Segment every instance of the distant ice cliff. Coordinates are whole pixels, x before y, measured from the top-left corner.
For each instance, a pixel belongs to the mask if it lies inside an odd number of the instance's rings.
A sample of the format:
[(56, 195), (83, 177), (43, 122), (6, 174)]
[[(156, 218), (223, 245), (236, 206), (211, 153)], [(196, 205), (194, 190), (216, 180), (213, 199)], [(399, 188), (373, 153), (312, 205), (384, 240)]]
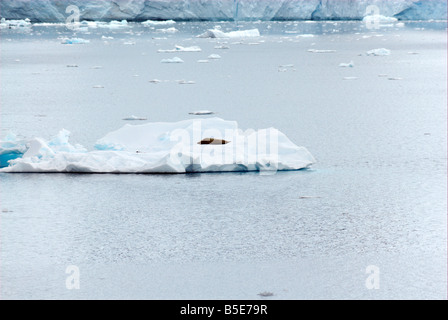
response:
[(0, 17), (8, 19), (21, 19), (28, 18), (35, 22), (65, 22), (70, 13), (66, 13), (67, 6), (72, 5), (79, 7), (81, 20), (92, 20), (105, 21), (125, 19), (129, 21), (160, 20), (172, 19), (177, 20), (361, 20), (366, 14), (366, 8), (370, 5), (376, 5), (379, 10), (379, 14), (404, 20), (414, 20), (447, 19), (447, 0), (441, 0), (110, 0), (106, 1), (82, 0), (72, 0), (68, 1), (56, 0), (0, 0)]

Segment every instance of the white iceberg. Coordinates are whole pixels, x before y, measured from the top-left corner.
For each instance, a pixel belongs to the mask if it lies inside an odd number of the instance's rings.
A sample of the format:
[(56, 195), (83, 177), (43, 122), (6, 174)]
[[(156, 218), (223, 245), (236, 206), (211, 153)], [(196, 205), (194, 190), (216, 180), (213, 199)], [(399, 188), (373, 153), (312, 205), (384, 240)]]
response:
[(201, 52), (202, 50), (200, 47), (196, 46), (187, 47), (183, 47), (178, 45), (176, 45), (174, 49), (160, 49), (156, 51), (159, 53), (165, 53), (184, 52)]
[(258, 29), (243, 30), (239, 31), (224, 32), (218, 29), (209, 29), (204, 33), (197, 36), (199, 38), (242, 38), (255, 37), (259, 37), (260, 33)]
[(97, 27), (102, 28), (111, 29), (115, 30), (116, 29), (122, 29), (130, 27), (127, 21), (128, 20), (123, 20), (119, 21), (115, 20), (113, 20), (108, 23), (102, 22), (97, 22)]
[(175, 58), (167, 59), (163, 59), (162, 58), (161, 63), (183, 63), (184, 61), (178, 57), (173, 57)]
[[(98, 140), (93, 151), (87, 151), (81, 146), (68, 143), (69, 131), (63, 130), (54, 138), (49, 141), (39, 138), (27, 140), (17, 140), (13, 137), (0, 143), (0, 157), (3, 167), (0, 172), (69, 172), (92, 173), (173, 173), (251, 171), (274, 172), (281, 170), (297, 170), (309, 167), (316, 161), (306, 148), (295, 145), (282, 133), (275, 128), (240, 131), (236, 122), (215, 118), (188, 120), (170, 123), (151, 123), (140, 125), (126, 125)], [(212, 141), (223, 142), (218, 144)]]
[(398, 19), (394, 17), (390, 17), (378, 14), (373, 14), (375, 15), (369, 15), (364, 17), (362, 21), (367, 24), (377, 24), (390, 23), (394, 23), (398, 21)]
[(367, 55), (372, 56), (370, 55), (377, 56), (387, 56), (391, 54), (391, 51), (385, 48), (380, 48), (378, 49), (374, 49), (367, 52)]

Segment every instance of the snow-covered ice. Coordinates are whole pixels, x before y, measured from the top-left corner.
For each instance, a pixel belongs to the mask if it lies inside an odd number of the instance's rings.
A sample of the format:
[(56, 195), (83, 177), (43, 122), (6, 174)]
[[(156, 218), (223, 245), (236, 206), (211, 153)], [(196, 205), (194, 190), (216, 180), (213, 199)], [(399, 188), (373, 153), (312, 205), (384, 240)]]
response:
[(205, 32), (197, 36), (199, 38), (240, 38), (259, 37), (260, 33), (258, 29), (243, 30), (238, 31), (224, 32), (218, 29), (210, 29)]
[(166, 53), (183, 52), (201, 52), (202, 50), (199, 46), (181, 47), (183, 46), (176, 45), (174, 49), (161, 49), (157, 50), (157, 52), (162, 53)]
[[(119, 129), (109, 133), (95, 143), (95, 151), (88, 151), (80, 145), (70, 145), (69, 140), (70, 132), (62, 129), (58, 135), (48, 141), (41, 138), (35, 138), (25, 141), (9, 136), (9, 140), (2, 141), (0, 151), (2, 163), (9, 161), (9, 166), (2, 168), (0, 172), (71, 172), (94, 173), (172, 173), (205, 172), (258, 171), (297, 170), (308, 167), (316, 161), (306, 148), (297, 146), (282, 133), (275, 128), (241, 131), (235, 121), (228, 121), (218, 118), (187, 120), (170, 123), (157, 122), (140, 125), (126, 125)], [(205, 139), (218, 139), (228, 141), (227, 145), (197, 144)]]
[(378, 48), (380, 49), (375, 49), (368, 51), (367, 50), (367, 55), (372, 56), (387, 56), (391, 54), (391, 50), (384, 48)]
[(161, 63), (182, 63), (184, 62), (181, 58), (177, 57), (173, 57), (175, 58), (163, 59), (162, 58)]

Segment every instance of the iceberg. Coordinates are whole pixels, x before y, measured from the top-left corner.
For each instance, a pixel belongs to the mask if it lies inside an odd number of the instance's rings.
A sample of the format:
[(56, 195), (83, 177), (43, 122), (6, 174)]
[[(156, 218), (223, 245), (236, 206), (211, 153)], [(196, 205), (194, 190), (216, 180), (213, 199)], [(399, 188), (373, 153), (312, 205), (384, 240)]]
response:
[(95, 150), (89, 151), (79, 145), (70, 145), (69, 140), (70, 131), (63, 130), (49, 141), (41, 138), (33, 138), (29, 140), (18, 140), (13, 136), (7, 137), (0, 145), (2, 165), (0, 172), (49, 172), (66, 173), (70, 172), (89, 173), (169, 173), (257, 171), (270, 173), (282, 170), (297, 170), (307, 168), (316, 161), (307, 149), (296, 145), (277, 129), (273, 128), (241, 131), (235, 121), (228, 121), (218, 118), (208, 118), (166, 123), (159, 122), (136, 125), (127, 124), (118, 130), (110, 132), (96, 142)]
[(203, 33), (197, 36), (199, 38), (240, 38), (255, 37), (259, 37), (260, 33), (258, 29), (243, 30), (239, 31), (224, 32), (218, 29), (210, 29)]

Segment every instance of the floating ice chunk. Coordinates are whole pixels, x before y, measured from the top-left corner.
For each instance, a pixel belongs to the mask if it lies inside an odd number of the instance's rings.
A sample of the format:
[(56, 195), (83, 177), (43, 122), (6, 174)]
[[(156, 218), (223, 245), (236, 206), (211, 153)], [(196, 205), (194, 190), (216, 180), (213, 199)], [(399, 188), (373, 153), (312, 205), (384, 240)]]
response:
[(274, 172), (278, 170), (297, 170), (309, 167), (316, 161), (306, 148), (295, 145), (283, 133), (273, 128), (242, 132), (235, 121), (227, 121), (217, 118), (187, 120), (171, 123), (151, 123), (133, 126), (128, 124), (98, 140), (93, 151), (88, 152), (80, 146), (70, 146), (67, 132), (62, 132), (56, 140), (47, 143), (44, 139), (36, 138), (20, 143), (26, 150), (22, 157), (10, 160), (7, 167), (1, 168), (0, 172), (72, 172), (95, 173), (170, 173), (250, 171)]
[(99, 28), (118, 29), (122, 29), (130, 27), (127, 21), (128, 20), (120, 20), (122, 21), (113, 20), (108, 23), (100, 22), (96, 23)]
[(32, 25), (30, 22), (30, 19), (26, 18), (27, 19), (15, 20), (8, 20), (4, 18), (2, 18), (0, 22), (0, 29), (8, 28), (11, 29), (31, 29)]
[(202, 50), (200, 47), (196, 46), (187, 47), (183, 47), (178, 45), (176, 45), (174, 49), (160, 49), (156, 51), (159, 53), (164, 53), (183, 52), (201, 52)]
[(388, 23), (386, 24), (394, 23), (398, 21), (398, 19), (394, 17), (390, 17), (377, 14), (379, 15), (369, 15), (364, 17), (362, 21), (367, 24), (377, 24)]
[(106, 40), (112, 40), (115, 38), (111, 36), (104, 36), (104, 34), (101, 38), (101, 39)]
[(334, 53), (337, 51), (335, 50), (325, 50), (313, 49), (309, 49), (308, 52), (317, 53)]
[(156, 84), (161, 82), (161, 80), (157, 79), (153, 79), (148, 81), (151, 83), (152, 83)]
[(395, 24), (396, 27), (401, 27), (399, 28), (405, 27), (405, 23), (401, 22)]
[(299, 34), (301, 35), (296, 35), (296, 38), (313, 38), (316, 36), (313, 34)]
[(162, 26), (175, 24), (177, 23), (173, 20), (156, 21), (154, 20), (148, 20), (141, 23), (142, 25), (147, 27), (154, 26)]
[(131, 115), (131, 116), (121, 119), (123, 120), (136, 121), (136, 120), (140, 121), (147, 120), (147, 118), (135, 116), (136, 115)]
[(102, 85), (95, 85), (91, 88), (104, 88), (104, 86)]
[(217, 45), (219, 46), (215, 46), (214, 49), (230, 49), (230, 47), (225, 45)]
[(391, 51), (385, 48), (378, 48), (380, 49), (375, 49), (368, 51), (367, 50), (367, 55), (380, 56), (387, 56), (391, 54)]
[(178, 32), (178, 30), (176, 28), (172, 27), (170, 28), (166, 28), (156, 29), (156, 32), (162, 33), (166, 33), (171, 34)]
[(359, 78), (357, 77), (344, 77), (343, 80), (356, 80)]
[(74, 64), (69, 64), (65, 66), (67, 67), (74, 68), (78, 67), (78, 65)]
[(179, 83), (177, 84), (194, 84), (197, 82), (193, 81), (180, 80), (176, 81)]
[(100, 66), (95, 66), (91, 67), (91, 69), (101, 69), (104, 67)]
[(286, 64), (284, 65), (280, 65), (279, 68), (294, 68), (294, 64)]
[(84, 44), (91, 43), (89, 42), (91, 41), (80, 38), (65, 38), (60, 42), (63, 44)]
[(137, 43), (134, 41), (127, 41), (122, 44), (126, 45), (134, 45)]
[(208, 59), (221, 59), (221, 56), (217, 54), (212, 54), (208, 56)]
[(209, 63), (209, 60), (201, 59), (203, 60), (197, 60), (198, 63)]
[(352, 61), (348, 63), (341, 63), (340, 62), (339, 67), (348, 67), (353, 68), (354, 66), (354, 62)]
[(259, 37), (260, 33), (258, 29), (243, 30), (239, 31), (235, 31), (227, 32), (227, 33), (217, 29), (209, 29), (204, 33), (197, 36), (197, 37), (202, 38), (242, 38), (255, 37)]
[(194, 111), (189, 113), (189, 114), (194, 115), (211, 115), (215, 113), (213, 111), (205, 110), (201, 110), (199, 111)]
[(162, 58), (161, 63), (183, 63), (184, 61), (178, 57), (175, 57), (171, 59), (163, 59)]
[(391, 81), (399, 80), (403, 80), (403, 78), (399, 77), (389, 77), (388, 80), (393, 80)]

